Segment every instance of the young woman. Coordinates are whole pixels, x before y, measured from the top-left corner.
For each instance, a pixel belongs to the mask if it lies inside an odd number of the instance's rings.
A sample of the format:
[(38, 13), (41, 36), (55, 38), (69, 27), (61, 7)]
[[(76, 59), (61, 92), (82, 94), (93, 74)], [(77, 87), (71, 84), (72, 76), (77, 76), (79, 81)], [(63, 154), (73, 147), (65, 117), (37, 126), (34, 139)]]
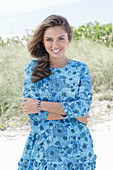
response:
[(81, 62), (69, 59), (65, 56), (65, 52), (69, 43), (72, 38), (72, 31), (70, 26), (68, 22), (63, 16), (52, 15), (47, 17), (35, 31), (33, 36), (28, 45), (28, 49), (31, 55), (37, 59), (31, 60), (25, 67), (24, 77), (23, 82), (23, 97), (24, 102), (21, 105), (25, 113), (30, 117), (31, 125), (31, 130), (29, 135), (24, 149), (23, 154), (18, 164), (18, 170), (94, 170), (96, 166), (96, 156), (93, 150), (93, 142), (89, 130), (86, 125), (89, 114), (88, 114), (90, 107), (92, 99), (92, 92), (91, 79), (89, 71), (87, 65)]

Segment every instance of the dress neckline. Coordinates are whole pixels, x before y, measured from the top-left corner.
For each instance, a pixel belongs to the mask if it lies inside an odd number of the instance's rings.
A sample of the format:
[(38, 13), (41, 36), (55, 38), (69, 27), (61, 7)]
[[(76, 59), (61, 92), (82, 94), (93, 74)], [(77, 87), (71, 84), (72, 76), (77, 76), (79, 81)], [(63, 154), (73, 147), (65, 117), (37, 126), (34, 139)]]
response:
[(67, 65), (69, 65), (71, 61), (71, 59), (69, 59), (69, 62), (63, 67), (59, 68), (49, 67), (51, 69), (57, 70), (58, 69), (62, 69), (67, 67)]

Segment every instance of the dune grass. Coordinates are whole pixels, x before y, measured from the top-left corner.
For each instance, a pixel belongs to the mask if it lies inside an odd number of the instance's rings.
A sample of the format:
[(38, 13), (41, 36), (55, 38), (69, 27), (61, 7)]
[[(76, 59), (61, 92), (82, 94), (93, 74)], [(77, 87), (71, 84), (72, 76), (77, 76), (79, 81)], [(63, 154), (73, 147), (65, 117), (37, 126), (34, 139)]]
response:
[[(1, 118), (0, 123), (0, 129), (4, 129), (9, 126), (12, 127), (17, 126), (28, 125), (29, 121), (28, 117), (23, 112), (21, 107), (20, 106), (22, 94), (23, 77), (24, 67), (27, 62), (32, 59), (29, 55), (29, 54), (26, 47), (24, 46), (19, 46), (18, 44), (14, 46), (8, 46), (0, 47), (0, 114)], [(81, 39), (83, 40), (79, 40), (73, 41), (71, 42), (65, 55), (69, 58), (80, 61), (85, 62), (88, 66), (90, 70), (92, 80), (93, 92), (94, 93), (102, 92), (102, 93), (108, 90), (113, 90), (113, 48), (109, 47), (106, 47), (106, 46), (102, 44), (96, 43), (91, 40), (85, 39)]]
[[(18, 46), (9, 46), (1, 47), (0, 50), (0, 66), (1, 70), (0, 75), (0, 109), (1, 119), (1, 123), (0, 127), (1, 129), (7, 126), (12, 126), (22, 123), (26, 124), (28, 120), (27, 118), (26, 120), (26, 115), (24, 115), (22, 110), (20, 106), (18, 105), (23, 101), (21, 100), (22, 94), (22, 89), (23, 77), (24, 67), (27, 62), (30, 58), (28, 53), (26, 47), (22, 46), (21, 47), (17, 45)], [(18, 118), (18, 121), (14, 121), (17, 120)]]

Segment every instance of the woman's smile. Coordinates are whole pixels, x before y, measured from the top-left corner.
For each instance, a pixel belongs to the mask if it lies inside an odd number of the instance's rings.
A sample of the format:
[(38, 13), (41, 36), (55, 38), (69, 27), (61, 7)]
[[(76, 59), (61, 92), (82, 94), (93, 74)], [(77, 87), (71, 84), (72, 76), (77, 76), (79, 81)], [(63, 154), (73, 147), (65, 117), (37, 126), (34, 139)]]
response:
[(55, 54), (59, 54), (60, 51), (61, 53), (61, 49), (57, 49), (57, 50), (52, 49), (52, 52)]

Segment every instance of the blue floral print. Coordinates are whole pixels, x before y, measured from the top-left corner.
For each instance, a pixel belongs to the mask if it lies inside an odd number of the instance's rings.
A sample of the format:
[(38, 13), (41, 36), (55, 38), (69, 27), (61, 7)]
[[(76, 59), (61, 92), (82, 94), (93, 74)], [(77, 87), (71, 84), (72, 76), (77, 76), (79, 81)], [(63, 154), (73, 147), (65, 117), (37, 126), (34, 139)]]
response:
[(32, 70), (37, 63), (32, 60), (25, 66), (24, 76), (23, 83), (23, 97), (33, 98), (38, 100), (52, 102), (60, 102), (66, 114), (67, 119), (55, 120), (46, 120), (48, 115), (48, 111), (41, 111), (38, 115), (38, 113), (27, 115), (30, 117), (31, 129), (22, 155), (20, 160), (18, 164), (18, 170), (94, 170), (96, 166), (96, 156), (93, 150), (93, 141), (88, 128), (86, 125), (78, 121), (75, 117), (79, 117), (86, 116), (89, 111), (92, 99), (92, 90), (91, 79), (89, 71), (87, 65), (81, 62), (70, 59), (69, 63), (65, 66), (61, 68), (56, 68), (50, 67), (50, 69), (54, 73), (48, 77), (43, 79), (38, 82), (34, 83), (31, 82), (31, 78)]

